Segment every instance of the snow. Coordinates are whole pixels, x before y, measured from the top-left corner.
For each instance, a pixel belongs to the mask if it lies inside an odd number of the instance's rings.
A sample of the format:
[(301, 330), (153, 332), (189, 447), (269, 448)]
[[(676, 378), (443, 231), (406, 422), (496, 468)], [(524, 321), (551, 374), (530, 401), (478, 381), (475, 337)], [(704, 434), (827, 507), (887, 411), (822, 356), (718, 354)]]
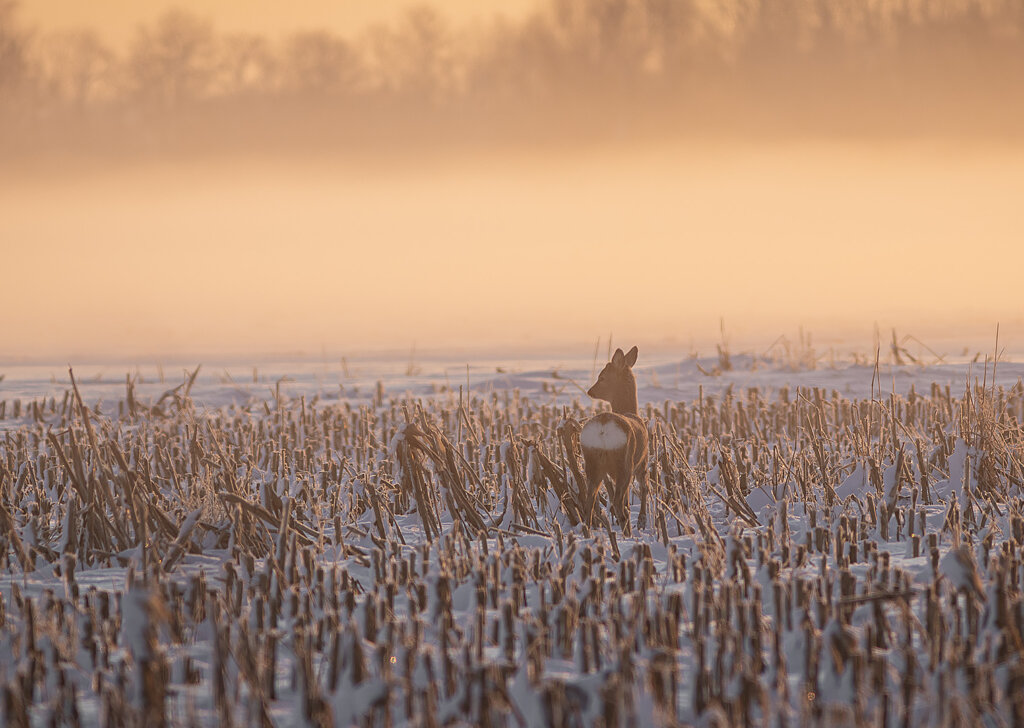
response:
[[(380, 497), (374, 477), (404, 478), (400, 460), (416, 438), (404, 422), (395, 422), (372, 460), (356, 464), (338, 455), (328, 465), (340, 473), (326, 492), (343, 491), (339, 533), (325, 512), (303, 515), (318, 529), (312, 573), (303, 562), (302, 548), (282, 536), (249, 565), (235, 553), (238, 543), (206, 531), (210, 514), (228, 511), (223, 504), (190, 503), (174, 523), (175, 557), (158, 578), (141, 545), (61, 574), (41, 555), (27, 572), (13, 562), (0, 581), (5, 620), (0, 629), (0, 679), (11, 682), (33, 658), (21, 646), (30, 602), (53, 655), (40, 658), (49, 672), (30, 709), (33, 722), (42, 724), (58, 704), (58, 663), (75, 687), (83, 723), (99, 726), (109, 710), (91, 682), (127, 676), (126, 695), (137, 710), (144, 700), (140, 662), (165, 661), (170, 667), (173, 709), (182, 724), (189, 703), (203, 726), (220, 721), (213, 677), (222, 669), (229, 693), (250, 696), (241, 644), (268, 655), (273, 635), (277, 659), (268, 709), (274, 723), (309, 724), (316, 697), (337, 726), (359, 723), (388, 703), (394, 724), (421, 724), (428, 709), (440, 723), (502, 714), (510, 725), (544, 724), (554, 695), (585, 725), (596, 723), (631, 671), (646, 677), (632, 681), (619, 724), (727, 724), (746, 690), (747, 663), (764, 660), (757, 689), (767, 689), (772, 714), (796, 719), (812, 708), (839, 721), (861, 714), (878, 722), (881, 692), (868, 690), (868, 665), (887, 664), (876, 679), (895, 697), (911, 671), (919, 692), (909, 711), (912, 725), (926, 725), (941, 717), (941, 697), (967, 674), (960, 662), (933, 666), (929, 655), (927, 592), (936, 588), (947, 631), (977, 622), (978, 644), (962, 647), (971, 660), (985, 663), (984, 640), (1000, 640), (1008, 629), (996, 606), (1016, 584), (996, 587), (1018, 555), (1013, 527), (1020, 495), (983, 525), (963, 523), (968, 508), (978, 509), (978, 448), (953, 431), (944, 468), (931, 471), (933, 498), (926, 503), (895, 464), (857, 455), (828, 465), (835, 501), (800, 502), (800, 485), (783, 452), (774, 480), (750, 483), (734, 505), (727, 503), (735, 486), (724, 453), (739, 452), (739, 438), (720, 443), (713, 460), (700, 463), (698, 443), (680, 443), (689, 469), (662, 475), (699, 489), (705, 501), (682, 497), (688, 509), (626, 536), (615, 523), (585, 531), (571, 523), (543, 471), (540, 446), (555, 441), (554, 432), (531, 432), (538, 444), (466, 440), (462, 453), (470, 464), (486, 461), (489, 446), (503, 465), (487, 536), (466, 535), (454, 500), (436, 503), (443, 535), (430, 544), (416, 508), (380, 515), (390, 542), (382, 544), (369, 500)], [(404, 362), (387, 360), (342, 366), (320, 362), (267, 362), (257, 367), (203, 366), (190, 392), (194, 422), (221, 415), (246, 421), (308, 407), (381, 416), (380, 395), (469, 407), (484, 415), (503, 408), (525, 423), (543, 406), (563, 417), (594, 412), (576, 386), (590, 383), (590, 361), (461, 363), (424, 359), (411, 376)], [(797, 371), (734, 354), (732, 370), (712, 375), (716, 359), (643, 360), (636, 365), (640, 402), (656, 412), (678, 404), (716, 409), (726, 399), (815, 397), (890, 401), (888, 397), (950, 386), (955, 396), (980, 368), (969, 363), (875, 368), (848, 364)], [(31, 402), (55, 399), (51, 427), (71, 384), (64, 369), (37, 365), (5, 368), (0, 399), (8, 403), (0, 437), (32, 432)], [(72, 487), (50, 481), (51, 499), (70, 506), (55, 525), (21, 504), (11, 504), (27, 546), (66, 552), (85, 505)], [(317, 488), (294, 472), (250, 461), (230, 471), (264, 509), (301, 507), (304, 487)], [(120, 410), (127, 386), (112, 364), (75, 368), (85, 404), (125, 427), (145, 427)], [(180, 382), (149, 369), (135, 368), (134, 398), (150, 406)], [(88, 647), (61, 647), (60, 619), (75, 620), (81, 645), (87, 622), (97, 645), (113, 634), (111, 654), (92, 661)], [(547, 509), (531, 527), (512, 507), (517, 489), (545, 488), (531, 502)], [(307, 673), (302, 638), (312, 643), (336, 625), (339, 670), (330, 686), (330, 644), (312, 650)], [(993, 681), (989, 718), (1007, 723), (1008, 670)], [(699, 711), (698, 675), (717, 671), (719, 693)], [(994, 385), (1012, 388), (1024, 374), (1024, 365), (1001, 361)], [(189, 603), (195, 622), (174, 637), (174, 599)], [(43, 605), (77, 590), (80, 602), (63, 617)], [(662, 678), (678, 682), (668, 705), (660, 703), (649, 681)], [(561, 637), (567, 640), (531, 664), (528, 646)], [(0, 474), (3, 489), (31, 476), (31, 463)], [(479, 619), (486, 642), (477, 656), (447, 646), (472, 643)], [(99, 619), (82, 607), (85, 595), (93, 605), (109, 598), (111, 617)], [(410, 456), (406, 464), (436, 478), (441, 466)], [(915, 442), (903, 441), (911, 475), (920, 476)], [(256, 613), (280, 600), (274, 628)], [(461, 676), (450, 693), (443, 687), (445, 666)], [(618, 446), (613, 432), (595, 434), (597, 446)], [(706, 508), (715, 531), (703, 534), (698, 508)], [(415, 562), (405, 582), (387, 572)], [(315, 589), (318, 567), (335, 587)], [(933, 536), (940, 560), (935, 571), (927, 538)], [(242, 620), (226, 613), (233, 600), (241, 603)], [(399, 703), (407, 688), (415, 698), (411, 711)], [(736, 516), (737, 506), (749, 508), (753, 525)], [(595, 447), (592, 428), (582, 428), (582, 442)], [(899, 634), (905, 613), (917, 633)], [(635, 488), (630, 521), (636, 523), (640, 508)], [(842, 594), (843, 578), (855, 580), (855, 593)], [(775, 630), (779, 645), (754, 642)], [(185, 547), (201, 533), (202, 554)], [(307, 438), (306, 422), (298, 422), (296, 440)], [(188, 682), (187, 667), (200, 673), (199, 683)], [(15, 399), (22, 400), (22, 415), (11, 416)], [(510, 461), (522, 460), (522, 484)], [(900, 577), (911, 591), (902, 602)], [(891, 698), (890, 722), (901, 699)], [(965, 594), (981, 605), (973, 614)], [(257, 608), (259, 593), (272, 597)]]
[[(409, 362), (395, 357), (344, 363), (308, 360), (266, 360), (255, 366), (250, 364), (197, 362), (178, 368), (150, 365), (96, 364), (74, 365), (74, 374), (85, 402), (108, 415), (117, 413), (118, 403), (126, 398), (126, 373), (133, 378), (136, 399), (154, 401), (175, 389), (198, 364), (202, 364), (190, 394), (198, 410), (250, 406), (254, 403), (274, 405), (274, 390), (279, 389), (286, 403), (304, 397), (322, 403), (348, 402), (354, 404), (372, 402), (379, 384), (386, 396), (406, 393), (412, 397), (443, 397), (457, 403), (460, 391), (503, 396), (518, 392), (559, 407), (585, 397), (583, 390), (589, 385), (594, 367), (591, 359), (503, 358), (459, 362), (449, 358), (418, 359), (415, 374), (408, 374)], [(701, 397), (740, 396), (754, 387), (768, 393), (786, 389), (791, 391), (820, 389), (829, 398), (833, 392), (845, 397), (887, 399), (891, 391), (905, 396), (912, 388), (925, 395), (933, 384), (961, 394), (967, 381), (980, 383), (986, 376), (983, 365), (967, 361), (929, 365), (882, 365), (877, 374), (873, 366), (843, 362), (795, 371), (749, 355), (732, 355), (732, 369), (711, 376), (719, 359), (708, 357), (647, 356), (642, 353), (634, 370), (641, 402), (693, 401)], [(11, 420), (13, 402), (20, 399), (28, 410), (32, 401), (55, 399), (58, 408), (70, 386), (67, 364), (0, 364), (0, 401), (7, 401), (7, 416), (0, 423), (5, 429), (30, 420), (31, 412), (25, 411), (21, 420)], [(994, 383), (991, 367), (987, 370), (987, 383), (1011, 387), (1024, 377), (1024, 363), (999, 361)]]
[(950, 549), (941, 559), (939, 565), (939, 573), (948, 580), (956, 591), (969, 591), (980, 600), (985, 598), (983, 585), (979, 576), (976, 563), (969, 547), (962, 545)]

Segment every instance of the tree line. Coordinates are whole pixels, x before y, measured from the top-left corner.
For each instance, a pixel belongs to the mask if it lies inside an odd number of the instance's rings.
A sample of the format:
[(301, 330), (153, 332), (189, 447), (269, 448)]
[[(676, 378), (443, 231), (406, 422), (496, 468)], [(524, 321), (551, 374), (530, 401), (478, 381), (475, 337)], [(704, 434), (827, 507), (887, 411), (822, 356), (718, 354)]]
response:
[(116, 49), (94, 30), (46, 33), (27, 27), (14, 0), (0, 0), (0, 120), (10, 133), (38, 134), (49, 127), (114, 131), (181, 122), (185, 115), (205, 128), (258, 116), (267, 129), (288, 128), (292, 120), (320, 118), (328, 133), (391, 124), (396, 134), (433, 125), (489, 133), (527, 128), (550, 130), (584, 124), (607, 127), (628, 120), (679, 130), (721, 126), (843, 128), (955, 124), (984, 131), (1019, 129), (1024, 62), (1024, 4), (1018, 0), (728, 0), (550, 0), (520, 21), (499, 20), (468, 28), (455, 26), (438, 9), (424, 5), (409, 10), (397, 21), (348, 37), (326, 30), (304, 31), (279, 40), (260, 35), (221, 31), (201, 16), (174, 8), (138, 30), (126, 48)]

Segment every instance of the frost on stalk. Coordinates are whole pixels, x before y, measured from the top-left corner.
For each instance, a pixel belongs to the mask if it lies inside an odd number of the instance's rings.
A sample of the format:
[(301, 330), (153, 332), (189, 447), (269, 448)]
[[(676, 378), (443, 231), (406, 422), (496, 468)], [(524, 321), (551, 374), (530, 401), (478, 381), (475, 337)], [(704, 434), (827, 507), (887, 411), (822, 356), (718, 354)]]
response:
[(168, 615), (161, 592), (144, 586), (133, 586), (122, 597), (121, 603), (123, 643), (135, 664), (135, 669), (130, 672), (131, 684), (127, 694), (130, 708), (136, 711), (142, 725), (161, 726), (166, 724), (166, 704), (169, 670), (159, 638), (159, 626), (166, 622)]

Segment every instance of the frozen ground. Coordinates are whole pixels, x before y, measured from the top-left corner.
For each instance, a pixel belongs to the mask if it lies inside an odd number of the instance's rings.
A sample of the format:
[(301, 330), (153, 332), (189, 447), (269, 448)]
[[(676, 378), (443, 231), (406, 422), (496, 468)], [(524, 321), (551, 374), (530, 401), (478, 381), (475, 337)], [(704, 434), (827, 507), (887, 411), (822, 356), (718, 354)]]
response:
[[(603, 360), (543, 357), (527, 359), (511, 356), (487, 359), (420, 357), (361, 358), (352, 361), (272, 360), (257, 364), (217, 363), (173, 365), (80, 364), (73, 367), (83, 398), (109, 415), (126, 396), (126, 377), (132, 377), (137, 396), (154, 400), (183, 382), (199, 366), (199, 371), (190, 393), (198, 408), (213, 408), (273, 400), (276, 389), (289, 398), (315, 397), (324, 402), (372, 402), (381, 385), (386, 396), (428, 397), (463, 391), (486, 393), (519, 390), (523, 395), (564, 404), (581, 397), (602, 364)], [(895, 365), (883, 358), (876, 372), (875, 363), (832, 360), (820, 355), (812, 369), (770, 351), (765, 355), (742, 354), (730, 356), (731, 369), (723, 372), (719, 357), (642, 356), (636, 367), (640, 403), (660, 404), (664, 401), (691, 402), (703, 392), (713, 396), (731, 388), (736, 392), (755, 387), (769, 391), (783, 388), (816, 387), (848, 397), (884, 396), (892, 392), (905, 396), (912, 387), (923, 393), (934, 383), (961, 393), (969, 381), (993, 384), (993, 367), (985, 365), (985, 354), (944, 358), (955, 363), (938, 363), (934, 356), (922, 355), (922, 364)], [(67, 364), (0, 364), (0, 400), (61, 399), (70, 387)], [(1024, 375), (1024, 364), (1002, 360), (995, 369), (995, 383), (1010, 388)], [(13, 426), (7, 418), (0, 427)]]
[[(732, 722), (839, 725), (938, 725), (950, 720), (1009, 726), (1021, 717), (1022, 542), (1019, 457), (1022, 365), (1009, 362), (914, 365), (818, 362), (809, 370), (788, 359), (715, 358), (643, 360), (636, 367), (640, 402), (666, 414), (651, 425), (655, 501), (645, 524), (635, 492), (628, 531), (612, 521), (588, 529), (573, 519), (556, 432), (566, 417), (587, 415), (573, 404), (592, 381), (595, 361), (402, 359), (202, 366), (189, 388), (190, 368), (75, 366), (75, 375), (95, 433), (76, 411), (65, 366), (4, 366), (0, 482), (7, 554), (0, 582), (0, 679), (7, 687), (6, 724), (146, 722), (403, 725), (627, 725)], [(985, 409), (963, 394), (984, 382), (1002, 409), (985, 431)], [(97, 546), (107, 532), (92, 516), (125, 523), (108, 552)], [(163, 409), (129, 417), (128, 391), (138, 403)]]

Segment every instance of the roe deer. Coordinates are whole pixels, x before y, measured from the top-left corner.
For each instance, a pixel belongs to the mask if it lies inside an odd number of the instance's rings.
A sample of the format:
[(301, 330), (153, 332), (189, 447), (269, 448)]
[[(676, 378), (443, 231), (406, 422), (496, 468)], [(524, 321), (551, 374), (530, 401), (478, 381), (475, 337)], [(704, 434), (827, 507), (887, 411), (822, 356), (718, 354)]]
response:
[[(636, 380), (631, 368), (637, 360), (638, 350), (635, 345), (626, 355), (620, 348), (616, 350), (611, 360), (601, 372), (597, 381), (586, 393), (593, 398), (609, 402), (613, 410), (593, 416), (580, 431), (580, 443), (583, 455), (588, 492), (584, 497), (583, 516), (587, 523), (591, 520), (598, 490), (603, 480), (612, 479), (608, 487), (609, 505), (624, 531), (629, 532), (628, 500), (630, 486), (634, 476), (641, 480), (642, 494), (646, 506), (646, 468), (648, 448), (648, 435), (646, 426), (639, 416)], [(642, 507), (640, 527), (646, 510)]]

